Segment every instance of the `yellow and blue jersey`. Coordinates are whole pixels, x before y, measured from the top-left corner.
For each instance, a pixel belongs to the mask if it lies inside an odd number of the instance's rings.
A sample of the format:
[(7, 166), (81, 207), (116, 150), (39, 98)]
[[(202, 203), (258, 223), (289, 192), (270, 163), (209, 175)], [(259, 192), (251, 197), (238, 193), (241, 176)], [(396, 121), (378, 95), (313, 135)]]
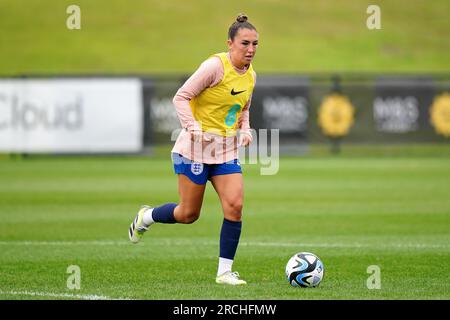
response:
[(226, 52), (213, 55), (219, 57), (222, 61), (224, 72), (222, 80), (215, 86), (204, 90), (197, 96), (190, 101), (191, 109), (195, 119), (201, 126), (203, 131), (225, 136), (232, 136), (236, 135), (238, 120), (241, 114), (242, 110), (249, 100), (253, 91), (255, 82), (253, 69), (251, 63), (245, 73), (239, 74), (234, 68), (227, 56)]

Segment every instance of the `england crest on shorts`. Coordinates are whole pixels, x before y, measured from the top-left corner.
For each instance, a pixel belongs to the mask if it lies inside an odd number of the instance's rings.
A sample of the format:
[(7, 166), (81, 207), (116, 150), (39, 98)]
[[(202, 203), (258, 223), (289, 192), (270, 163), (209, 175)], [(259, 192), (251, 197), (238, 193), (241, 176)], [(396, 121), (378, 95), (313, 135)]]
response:
[(193, 162), (191, 165), (191, 172), (195, 175), (200, 175), (203, 171), (203, 163), (201, 163)]

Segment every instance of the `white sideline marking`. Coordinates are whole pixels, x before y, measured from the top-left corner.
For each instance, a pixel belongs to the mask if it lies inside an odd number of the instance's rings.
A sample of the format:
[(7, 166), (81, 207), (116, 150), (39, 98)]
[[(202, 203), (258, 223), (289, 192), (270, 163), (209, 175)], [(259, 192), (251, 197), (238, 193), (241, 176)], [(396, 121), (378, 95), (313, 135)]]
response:
[(23, 245), (27, 246), (31, 245), (42, 246), (67, 246), (86, 245), (109, 246), (124, 245), (128, 245), (131, 243), (128, 241), (99, 241), (95, 240), (91, 241), (41, 241), (26, 240), (22, 241), (0, 241), (0, 245)]
[(69, 298), (87, 300), (128, 300), (130, 299), (120, 298), (112, 298), (107, 296), (91, 295), (74, 294), (64, 293), (39, 292), (23, 291), (4, 291), (0, 290), (0, 295), (15, 295), (38, 296), (42, 297), (65, 298)]
[(384, 244), (368, 244), (356, 243), (352, 244), (338, 243), (285, 243), (263, 242), (244, 242), (239, 245), (250, 246), (257, 246), (280, 247), (294, 247), (305, 246), (312, 247), (335, 248), (412, 248), (416, 249), (423, 248), (450, 248), (450, 245), (440, 244), (420, 244), (412, 243), (398, 244), (394, 243)]
[[(446, 244), (431, 244), (409, 243), (366, 244), (362, 243), (303, 243), (273, 242), (251, 241), (243, 241), (238, 245), (242, 246), (275, 247), (310, 247), (333, 248), (401, 248), (424, 249), (446, 249), (450, 248), (450, 245)], [(0, 241), (0, 245), (36, 246), (118, 246), (136, 246), (128, 241), (113, 241), (106, 240), (104, 241), (95, 240), (91, 241)], [(217, 246), (217, 241), (193, 240), (161, 239), (154, 239), (149, 243), (153, 244), (174, 245), (178, 245), (182, 246), (189, 245), (202, 245), (206, 246), (211, 245)]]

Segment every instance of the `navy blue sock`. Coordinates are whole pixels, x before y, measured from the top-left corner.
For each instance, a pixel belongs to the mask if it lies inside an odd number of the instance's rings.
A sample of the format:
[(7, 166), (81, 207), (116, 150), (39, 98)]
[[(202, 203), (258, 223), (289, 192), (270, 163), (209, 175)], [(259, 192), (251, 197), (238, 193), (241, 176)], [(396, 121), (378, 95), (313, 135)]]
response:
[(236, 252), (239, 241), (240, 236), (242, 227), (242, 221), (231, 221), (224, 218), (221, 230), (220, 239), (220, 257), (228, 259), (233, 260)]
[(154, 208), (152, 212), (152, 217), (155, 222), (170, 224), (176, 223), (177, 222), (174, 217), (174, 210), (177, 205), (176, 203), (168, 203), (161, 206)]

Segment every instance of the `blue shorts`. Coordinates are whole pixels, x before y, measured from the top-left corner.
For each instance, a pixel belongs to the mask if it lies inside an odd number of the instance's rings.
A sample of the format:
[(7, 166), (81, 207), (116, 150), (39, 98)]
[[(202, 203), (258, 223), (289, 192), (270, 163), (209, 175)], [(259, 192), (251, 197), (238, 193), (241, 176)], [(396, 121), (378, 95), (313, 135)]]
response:
[(184, 157), (180, 154), (176, 153), (172, 153), (172, 159), (174, 166), (174, 170), (176, 174), (183, 174), (189, 178), (193, 182), (197, 184), (202, 185), (206, 184), (208, 180), (211, 180), (211, 177), (218, 175), (230, 174), (235, 173), (242, 173), (241, 167), (238, 158), (231, 161), (219, 164), (208, 164), (195, 162)]

